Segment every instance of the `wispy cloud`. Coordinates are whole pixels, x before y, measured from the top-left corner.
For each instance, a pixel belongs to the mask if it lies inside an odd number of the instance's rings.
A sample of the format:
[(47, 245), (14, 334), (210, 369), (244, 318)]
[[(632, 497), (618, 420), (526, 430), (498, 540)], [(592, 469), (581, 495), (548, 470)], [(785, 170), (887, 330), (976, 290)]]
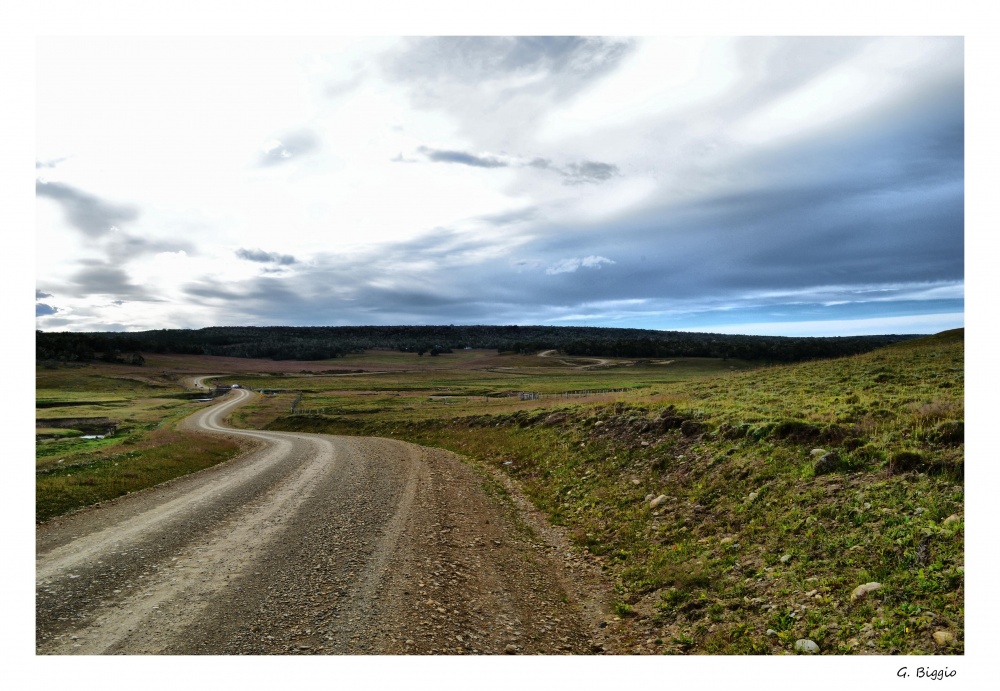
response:
[(79, 297), (84, 297), (92, 295), (109, 296), (121, 299), (126, 298), (139, 301), (151, 301), (156, 299), (145, 286), (133, 281), (132, 277), (123, 269), (117, 266), (92, 260), (70, 277), (70, 283), (66, 292)]
[(546, 274), (551, 275), (574, 272), (581, 268), (595, 268), (600, 269), (603, 264), (615, 264), (613, 260), (600, 256), (588, 256), (581, 258), (571, 258), (563, 259), (546, 269)]
[(284, 164), (300, 157), (317, 152), (321, 148), (321, 143), (317, 134), (309, 130), (300, 130), (283, 136), (279, 139), (274, 139), (267, 142), (263, 147), (258, 160), (258, 164), (265, 167)]
[(61, 206), (69, 223), (88, 236), (94, 238), (103, 236), (111, 232), (120, 225), (136, 220), (139, 214), (134, 207), (114, 204), (64, 183), (36, 180), (36, 195), (52, 199)]
[(448, 37), (413, 39), (401, 50), (386, 56), (383, 65), (392, 77), (406, 81), (415, 86), (432, 88), (451, 83), (467, 86), (492, 85), (510, 79), (505, 95), (511, 91), (550, 92), (560, 97), (568, 97), (596, 78), (616, 67), (635, 45), (633, 40), (595, 37), (539, 37)]
[(68, 160), (68, 157), (62, 157), (46, 161), (36, 161), (35, 166), (36, 169), (51, 169), (56, 167), (64, 161)]
[(592, 161), (585, 161), (578, 163), (570, 163), (562, 173), (567, 178), (564, 184), (576, 184), (597, 183), (605, 181), (620, 174), (618, 167), (612, 164)]
[[(40, 247), (47, 251), (35, 283), (46, 329), (63, 319), (71, 328), (201, 326), (216, 323), (580, 323), (703, 330), (724, 324), (767, 325), (833, 320), (842, 329), (869, 328), (856, 320), (962, 313), (964, 296), (965, 202), (964, 58), (962, 38), (889, 37), (696, 39), (490, 36), (276, 43), (199, 42), (200, 57), (179, 88), (169, 40), (132, 47), (125, 62), (114, 43), (48, 41), (39, 64), (40, 110), (36, 171)], [(70, 96), (87, 90), (113, 111), (129, 108), (134, 131), (80, 110)], [(228, 78), (227, 99), (204, 98)], [(82, 61), (71, 79), (62, 68), (67, 59)], [(275, 138), (258, 152), (247, 147), (269, 135)], [(182, 109), (199, 117), (171, 117)]]
[[(551, 159), (538, 157), (528, 159), (484, 153), (474, 154), (466, 151), (437, 149), (425, 146), (419, 146), (417, 152), (433, 162), (452, 163), (482, 168), (529, 168), (548, 171), (564, 178), (563, 184), (573, 185), (603, 182), (621, 174), (617, 165), (596, 161), (585, 160), (577, 162), (570, 162), (562, 166), (555, 164)], [(405, 158), (400, 154), (392, 161), (411, 163), (419, 159)]]
[(454, 163), (476, 167), (487, 168), (494, 168), (507, 167), (509, 163), (492, 156), (482, 156), (460, 151), (440, 150), (432, 149), (428, 147), (422, 146), (417, 150), (426, 156), (429, 160), (437, 162)]
[(282, 265), (289, 265), (297, 263), (295, 256), (274, 252), (267, 252), (260, 249), (252, 249), (238, 248), (235, 253), (236, 256), (242, 259), (254, 262), (263, 263), (270, 263)]

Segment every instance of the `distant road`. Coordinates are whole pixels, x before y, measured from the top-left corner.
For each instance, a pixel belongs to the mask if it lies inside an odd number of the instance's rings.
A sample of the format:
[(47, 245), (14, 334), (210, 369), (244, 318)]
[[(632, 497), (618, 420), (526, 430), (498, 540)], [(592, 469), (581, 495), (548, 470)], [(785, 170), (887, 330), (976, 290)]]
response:
[[(601, 358), (577, 357), (561, 357), (560, 359), (563, 363), (578, 369), (588, 369), (610, 364), (612, 360)], [(556, 357), (557, 350), (548, 350), (538, 353), (539, 357)], [(581, 361), (589, 361), (590, 364), (583, 365), (577, 364)]]
[(41, 654), (343, 654), (589, 652), (603, 630), (595, 627), (607, 594), (569, 554), (564, 540), (541, 524), (536, 529), (546, 542), (534, 540), (513, 520), (510, 507), (483, 492), (484, 477), (449, 453), (392, 440), (230, 429), (225, 418), (255, 393), (236, 390), (186, 420), (189, 430), (234, 436), (248, 445), (245, 454), (228, 463), (40, 525), (36, 533), (36, 651)]
[(201, 375), (190, 377), (186, 377), (181, 380), (182, 385), (187, 388), (198, 389), (205, 389), (210, 388), (204, 384), (204, 380), (217, 377), (226, 376), (221, 374), (208, 374), (206, 375)]

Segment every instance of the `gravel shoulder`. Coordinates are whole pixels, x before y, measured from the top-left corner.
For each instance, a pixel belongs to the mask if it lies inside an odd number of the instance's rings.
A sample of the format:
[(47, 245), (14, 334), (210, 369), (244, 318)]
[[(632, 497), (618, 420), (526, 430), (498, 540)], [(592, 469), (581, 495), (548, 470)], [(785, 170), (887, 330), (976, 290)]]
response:
[(42, 654), (576, 654), (600, 652), (611, 594), (594, 567), (573, 557), (564, 536), (533, 511), (512, 486), (449, 453), (393, 440), (229, 429), (224, 418), (253, 393), (236, 391), (188, 419), (198, 430), (235, 436), (248, 444), (246, 453), (224, 465), (37, 526), (36, 536), (36, 652)]

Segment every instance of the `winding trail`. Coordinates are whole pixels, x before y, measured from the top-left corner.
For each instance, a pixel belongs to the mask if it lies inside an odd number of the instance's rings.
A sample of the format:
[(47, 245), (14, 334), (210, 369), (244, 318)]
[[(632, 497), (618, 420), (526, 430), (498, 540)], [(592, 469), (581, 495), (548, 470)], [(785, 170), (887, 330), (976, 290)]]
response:
[(36, 533), (36, 652), (40, 654), (209, 654), (586, 653), (599, 649), (601, 630), (598, 626), (610, 595), (594, 572), (571, 555), (564, 537), (524, 508), (503, 499), (498, 481), (447, 453), (394, 440), (233, 429), (226, 425), (227, 415), (256, 394), (236, 389), (184, 421), (188, 431), (240, 437), (251, 449), (228, 463), (40, 525)]
[[(558, 357), (559, 361), (574, 369), (585, 370), (606, 366), (611, 364), (612, 360), (604, 358), (565, 356), (557, 357), (558, 350), (546, 350), (538, 353), (538, 356), (544, 358), (554, 358)], [(590, 361), (590, 364), (580, 365), (579, 361)]]

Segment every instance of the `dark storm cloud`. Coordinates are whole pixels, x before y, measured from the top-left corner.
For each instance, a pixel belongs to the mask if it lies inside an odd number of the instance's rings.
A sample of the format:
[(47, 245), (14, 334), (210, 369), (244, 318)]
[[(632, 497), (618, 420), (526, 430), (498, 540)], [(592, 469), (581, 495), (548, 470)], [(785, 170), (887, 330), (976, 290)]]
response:
[(62, 207), (68, 222), (89, 237), (94, 238), (101, 237), (112, 231), (113, 228), (138, 218), (138, 211), (132, 207), (116, 205), (62, 183), (36, 180), (36, 195), (53, 199)]
[[(662, 203), (600, 223), (572, 229), (545, 222), (544, 208), (539, 210), (531, 241), (519, 247), (512, 261), (451, 267), (441, 275), (441, 285), (421, 286), (412, 303), (425, 320), (433, 321), (433, 301), (426, 295), (467, 296), (491, 315), (514, 315), (522, 323), (533, 315), (587, 313), (596, 305), (615, 302), (610, 314), (672, 313), (753, 308), (769, 314), (799, 314), (814, 319), (851, 317), (844, 304), (863, 316), (962, 311), (964, 267), (964, 86), (960, 75), (924, 86), (885, 106), (842, 119), (811, 139), (796, 138), (725, 163), (728, 182), (682, 203)], [(446, 244), (427, 236), (420, 245), (425, 256), (444, 255)], [(397, 284), (392, 299), (410, 305), (398, 292), (406, 287)], [(555, 165), (541, 160), (534, 167), (551, 170)], [(586, 257), (593, 266), (602, 270), (583, 270)], [(439, 312), (439, 321), (448, 321), (448, 311)]]
[(68, 221), (88, 237), (101, 242), (94, 245), (106, 252), (110, 264), (120, 264), (143, 255), (164, 252), (194, 252), (194, 247), (186, 241), (147, 239), (128, 232), (122, 226), (139, 218), (139, 212), (133, 207), (113, 204), (66, 184), (36, 180), (36, 195), (53, 199), (61, 205)]
[(107, 295), (121, 299), (125, 298), (140, 301), (148, 301), (156, 299), (142, 286), (132, 282), (131, 278), (126, 271), (116, 266), (99, 262), (86, 262), (84, 268), (78, 271), (70, 277), (70, 286), (68, 292), (76, 296)]
[[(581, 323), (589, 320), (635, 326), (684, 327), (699, 312), (702, 325), (750, 309), (759, 321), (844, 319), (896, 315), (962, 312), (964, 269), (964, 134), (963, 87), (960, 81), (934, 85), (888, 107), (843, 120), (815, 140), (794, 139), (725, 163), (730, 182), (679, 201), (662, 202), (601, 222), (572, 227), (549, 219), (544, 207), (482, 217), (475, 232), (440, 228), (361, 257), (321, 256), (300, 275), (281, 278), (261, 277), (234, 285), (203, 284), (189, 287), (190, 294), (225, 303), (227, 318), (248, 323), (338, 324), (443, 323)], [(494, 253), (499, 241), (520, 236), (517, 247)]]
[(295, 264), (297, 261), (295, 257), (291, 255), (284, 255), (274, 252), (266, 252), (260, 249), (253, 249), (239, 248), (235, 253), (238, 258), (254, 262), (263, 263), (272, 263), (282, 265), (288, 265)]
[(422, 146), (417, 150), (426, 156), (429, 160), (437, 162), (454, 163), (476, 167), (489, 168), (507, 167), (509, 163), (490, 156), (477, 156), (469, 153), (458, 151), (438, 150)]
[(36, 303), (36, 317), (52, 315), (60, 311), (59, 309), (43, 303)]
[(321, 145), (319, 137), (314, 133), (308, 130), (302, 130), (297, 132), (290, 133), (270, 143), (269, 147), (259, 155), (258, 165), (266, 167), (283, 164), (319, 150)]
[[(185, 287), (187, 294), (217, 308), (229, 323), (284, 324), (501, 323), (596, 323), (675, 328), (729, 315), (753, 313), (758, 321), (842, 319), (961, 312), (964, 275), (964, 85), (959, 74), (914, 86), (882, 106), (848, 114), (806, 133), (773, 133), (767, 143), (696, 159), (679, 177), (677, 189), (662, 187), (629, 212), (575, 222), (563, 221), (559, 206), (538, 206), (471, 219), (463, 231), (440, 227), (365, 255), (321, 255), (291, 276), (269, 275), (223, 284), (208, 276)], [(411, 77), (431, 75), (422, 95), (447, 94), (437, 106), (495, 76), (547, 73), (524, 88), (555, 89), (552, 74), (573, 74), (570, 64), (581, 45), (570, 40), (547, 52), (525, 48), (512, 39), (497, 39), (500, 49), (490, 60), (473, 39), (413, 42), (414, 64), (394, 66)], [(733, 123), (830, 71), (869, 44), (867, 39), (808, 42), (746, 39), (748, 55), (739, 92), (719, 106)], [(551, 158), (490, 154), (506, 145), (472, 138), (477, 147), (420, 148), (418, 160), (488, 169), (516, 168), (527, 174), (560, 176), (567, 184), (604, 183), (623, 174), (616, 165), (571, 154)], [(274, 263), (275, 253), (259, 251), (261, 263)]]
[[(847, 119), (810, 141), (796, 140), (727, 163), (726, 174), (733, 182), (682, 204), (673, 203), (650, 207), (576, 234), (573, 253), (612, 257), (617, 263), (613, 271), (587, 275), (587, 282), (552, 288), (548, 294), (567, 301), (604, 294), (609, 299), (674, 297), (695, 300), (714, 295), (735, 302), (764, 294), (803, 294), (803, 301), (824, 286), (843, 286), (844, 299), (871, 300), (871, 294), (851, 293), (852, 287), (937, 282), (960, 284), (964, 276), (963, 88), (960, 80), (934, 84), (885, 108)], [(543, 258), (565, 252), (565, 238), (541, 230), (538, 241), (525, 249)]]
[(51, 297), (53, 297), (53, 295), (48, 293), (46, 293), (40, 290), (36, 289), (36, 300)]
[(67, 318), (50, 318), (45, 320), (45, 326), (49, 328), (53, 328), (62, 326), (71, 325), (74, 323), (74, 320)]
[(185, 293), (194, 297), (218, 300), (230, 300), (235, 302), (241, 300), (244, 296), (243, 292), (233, 289), (227, 282), (227, 287), (217, 286), (211, 279), (205, 278), (203, 280), (185, 285), (183, 289)]

